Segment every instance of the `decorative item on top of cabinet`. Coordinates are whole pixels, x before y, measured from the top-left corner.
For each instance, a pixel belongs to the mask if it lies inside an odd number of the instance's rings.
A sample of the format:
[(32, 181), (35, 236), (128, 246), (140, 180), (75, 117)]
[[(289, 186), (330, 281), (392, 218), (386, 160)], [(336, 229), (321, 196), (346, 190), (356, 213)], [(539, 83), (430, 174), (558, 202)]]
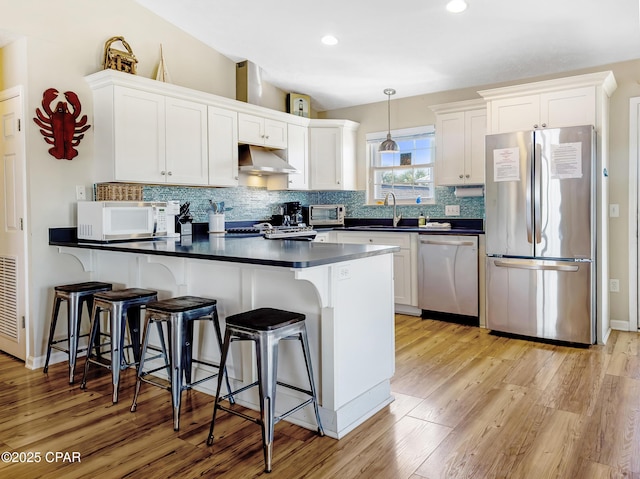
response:
[(159, 81), (167, 83), (171, 83), (171, 81), (166, 62), (163, 53), (162, 44), (160, 44), (160, 59), (155, 78), (158, 82)]
[[(92, 126), (87, 124), (87, 114), (78, 119), (81, 113), (81, 105), (78, 96), (72, 91), (63, 92), (67, 101), (58, 101), (55, 108), (51, 108), (52, 103), (58, 99), (59, 93), (55, 88), (49, 88), (43, 94), (42, 106), (44, 113), (36, 107), (37, 118), (33, 118), (34, 122), (41, 128), (40, 132), (44, 137), (46, 143), (54, 146), (47, 151), (57, 159), (64, 159), (71, 160), (79, 154), (75, 148), (84, 137), (84, 133)], [(71, 111), (68, 109), (71, 104)]]
[(436, 169), (435, 176), (436, 184), (440, 186), (454, 186), (478, 184), (484, 184), (485, 152), (484, 140), (486, 132), (486, 106), (485, 101), (480, 99), (436, 105), (430, 107), (436, 114)]
[(307, 118), (310, 118), (310, 97), (306, 95), (294, 93), (289, 93), (287, 96), (287, 113)]
[[(111, 38), (105, 43), (103, 69), (112, 69), (136, 75), (136, 65), (138, 61), (135, 56), (130, 46), (122, 36), (116, 36)], [(112, 44), (120, 40), (126, 51), (119, 50), (112, 48)]]

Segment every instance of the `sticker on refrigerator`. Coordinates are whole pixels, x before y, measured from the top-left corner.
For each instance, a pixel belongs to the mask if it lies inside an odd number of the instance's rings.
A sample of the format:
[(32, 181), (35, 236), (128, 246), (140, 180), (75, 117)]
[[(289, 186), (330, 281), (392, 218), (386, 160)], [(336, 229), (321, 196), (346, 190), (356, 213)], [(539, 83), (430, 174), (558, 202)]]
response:
[(518, 147), (510, 148), (496, 149), (493, 151), (494, 173), (494, 182), (515, 181), (520, 181), (520, 152)]
[(574, 143), (566, 143), (551, 145), (550, 170), (550, 179), (559, 179), (582, 178), (582, 143), (576, 142)]

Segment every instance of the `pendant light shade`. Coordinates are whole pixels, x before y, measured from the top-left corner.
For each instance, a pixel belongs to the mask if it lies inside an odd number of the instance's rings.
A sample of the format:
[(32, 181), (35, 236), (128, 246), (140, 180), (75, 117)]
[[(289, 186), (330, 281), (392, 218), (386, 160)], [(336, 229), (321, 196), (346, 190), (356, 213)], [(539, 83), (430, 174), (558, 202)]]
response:
[(397, 143), (391, 138), (390, 129), (390, 97), (396, 93), (395, 89), (388, 88), (383, 91), (388, 97), (388, 132), (386, 140), (381, 143), (379, 147), (379, 153), (394, 153), (399, 151)]

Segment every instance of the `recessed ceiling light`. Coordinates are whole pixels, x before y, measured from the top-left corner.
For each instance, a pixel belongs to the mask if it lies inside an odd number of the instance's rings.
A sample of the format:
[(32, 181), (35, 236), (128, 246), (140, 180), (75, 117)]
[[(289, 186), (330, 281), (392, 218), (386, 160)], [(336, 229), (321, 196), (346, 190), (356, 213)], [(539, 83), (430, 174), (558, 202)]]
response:
[(335, 45), (338, 43), (338, 39), (335, 36), (331, 35), (326, 35), (322, 37), (321, 42), (326, 45)]
[(460, 13), (467, 9), (467, 4), (465, 0), (452, 0), (447, 3), (446, 8), (449, 12), (454, 13)]

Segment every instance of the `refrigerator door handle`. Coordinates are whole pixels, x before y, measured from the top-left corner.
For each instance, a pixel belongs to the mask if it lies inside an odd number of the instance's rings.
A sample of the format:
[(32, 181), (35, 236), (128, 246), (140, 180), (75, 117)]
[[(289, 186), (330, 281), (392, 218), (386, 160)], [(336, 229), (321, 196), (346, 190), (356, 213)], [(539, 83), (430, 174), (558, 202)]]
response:
[(536, 244), (541, 243), (541, 227), (542, 223), (541, 200), (542, 193), (541, 186), (541, 178), (542, 174), (541, 169), (541, 162), (542, 148), (540, 144), (536, 143), (535, 145), (534, 166), (534, 179), (535, 183), (534, 188), (534, 222), (535, 240)]
[(545, 270), (567, 272), (577, 272), (579, 268), (579, 265), (556, 264), (540, 264), (534, 261), (527, 261), (509, 262), (496, 260), (494, 263), (496, 267), (536, 270)]
[(526, 217), (525, 219), (526, 223), (527, 237), (528, 243), (533, 243), (532, 232), (532, 167), (531, 163), (533, 156), (533, 145), (529, 154), (529, 160), (526, 165), (526, 192), (525, 190), (526, 200), (525, 207)]

